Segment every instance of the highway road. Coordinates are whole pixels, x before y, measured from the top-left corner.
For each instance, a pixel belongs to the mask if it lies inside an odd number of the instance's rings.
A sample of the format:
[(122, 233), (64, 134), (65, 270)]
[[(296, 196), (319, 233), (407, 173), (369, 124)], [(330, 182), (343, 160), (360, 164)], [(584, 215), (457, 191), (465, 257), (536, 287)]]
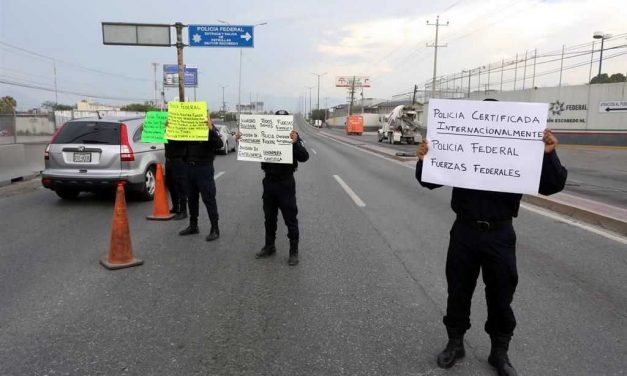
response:
[[(276, 256), (266, 261), (253, 258), (263, 244), (262, 173), (257, 163), (237, 162), (235, 154), (217, 157), (216, 166), (221, 238), (210, 244), (203, 240), (210, 227), (205, 212), (200, 219), (201, 235), (182, 238), (176, 235), (185, 222), (146, 222), (152, 203), (129, 201), (128, 207), (134, 254), (146, 262), (137, 268), (108, 271), (97, 262), (108, 248), (113, 207), (112, 197), (81, 196), (78, 201), (62, 201), (52, 192), (39, 188), (36, 181), (0, 189), (0, 303), (0, 375), (471, 375), (495, 375), (488, 363), (489, 339), (483, 331), (486, 309), (481, 278), (473, 300), (472, 327), (466, 337), (467, 356), (450, 370), (438, 369), (434, 358), (446, 343), (446, 332), (441, 322), (446, 302), (445, 262), (448, 234), (454, 216), (450, 208), (450, 187), (429, 191), (416, 183), (412, 166), (331, 140), (297, 120), (311, 157), (296, 173), (301, 233), (301, 263), (289, 268), (285, 226), (280, 222)], [(514, 304), (518, 325), (509, 356), (521, 375), (623, 375), (627, 366), (627, 243), (624, 238), (604, 236), (524, 205), (515, 223), (518, 244), (517, 253), (520, 280)]]

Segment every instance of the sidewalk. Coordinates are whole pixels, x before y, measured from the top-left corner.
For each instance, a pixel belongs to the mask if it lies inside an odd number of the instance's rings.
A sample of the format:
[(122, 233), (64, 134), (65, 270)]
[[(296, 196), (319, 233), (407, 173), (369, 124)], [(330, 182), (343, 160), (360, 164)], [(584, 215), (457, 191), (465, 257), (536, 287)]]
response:
[[(613, 201), (601, 202), (591, 189), (587, 190), (580, 187), (575, 195), (569, 193), (561, 192), (551, 196), (542, 196), (524, 195), (522, 201), (548, 209), (621, 235), (627, 237), (627, 209), (623, 206), (617, 206)], [(594, 169), (599, 176), (603, 176), (605, 172), (614, 176), (623, 176), (627, 154), (626, 150), (620, 151), (620, 157), (612, 159), (604, 155), (592, 160), (588, 158), (584, 164), (583, 159), (577, 159), (575, 155), (589, 155), (589, 150), (585, 147), (568, 146), (563, 148), (570, 151), (570, 156), (568, 152), (564, 153), (569, 162), (565, 164), (569, 169), (569, 182), (574, 174), (570, 173), (571, 168), (576, 171), (588, 169)], [(343, 143), (369, 151), (400, 162), (405, 165), (414, 167), (417, 158), (409, 153), (399, 153), (387, 147), (365, 143), (358, 137), (343, 136), (322, 130), (319, 134)], [(617, 195), (623, 195), (622, 191), (618, 190)], [(613, 186), (611, 190), (617, 190)]]

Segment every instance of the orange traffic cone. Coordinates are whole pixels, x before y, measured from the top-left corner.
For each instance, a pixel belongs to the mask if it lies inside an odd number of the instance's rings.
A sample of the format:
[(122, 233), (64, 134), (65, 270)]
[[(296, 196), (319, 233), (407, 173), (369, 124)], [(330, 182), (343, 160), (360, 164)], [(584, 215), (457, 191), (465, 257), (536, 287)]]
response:
[(127, 215), (127, 211), (125, 199), (124, 182), (119, 182), (117, 187), (116, 196), (109, 252), (108, 255), (100, 260), (101, 264), (108, 269), (118, 269), (135, 266), (143, 264), (143, 261), (133, 257), (131, 241)]
[(145, 217), (149, 220), (168, 220), (172, 219), (175, 215), (174, 213), (170, 213), (166, 189), (164, 180), (162, 166), (158, 162), (156, 170), (156, 183), (153, 204), (153, 211), (152, 215)]

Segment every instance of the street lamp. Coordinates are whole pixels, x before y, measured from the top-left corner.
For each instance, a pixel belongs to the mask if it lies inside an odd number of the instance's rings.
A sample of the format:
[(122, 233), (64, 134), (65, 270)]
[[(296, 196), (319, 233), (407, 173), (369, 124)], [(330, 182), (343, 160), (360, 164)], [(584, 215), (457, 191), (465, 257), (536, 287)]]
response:
[[(238, 118), (237, 120), (239, 121), (240, 114), (241, 110), (241, 87), (242, 65), (242, 48), (240, 48), (239, 67), (238, 91), (238, 111), (237, 109)], [(254, 27), (259, 26), (265, 25), (268, 23), (266, 22), (261, 22), (263, 23), (259, 23), (252, 25), (254, 32)], [(232, 24), (228, 22), (223, 20), (216, 20), (219, 22), (225, 24), (230, 25)]]
[[(311, 120), (312, 113), (311, 98), (311, 88), (312, 90), (313, 86), (307, 86), (305, 87), (309, 89), (309, 106), (310, 114), (309, 119)], [(305, 115), (307, 118), (307, 113)]]
[(594, 31), (593, 38), (596, 39), (601, 39), (601, 46), (600, 53), (599, 66), (598, 77), (600, 77), (602, 69), (602, 63), (604, 44), (604, 40), (610, 38), (611, 36), (610, 34), (606, 34), (600, 31), (596, 31), (595, 33)]
[(317, 110), (319, 110), (320, 100), (320, 95), (319, 97), (320, 91), (320, 77), (325, 75), (328, 73), (326, 72), (321, 74), (313, 73), (312, 74), (316, 76), (317, 76)]
[(227, 86), (220, 86), (222, 89), (222, 108), (223, 116), (226, 116), (226, 110), (225, 99), (224, 92), (226, 87), (229, 87)]

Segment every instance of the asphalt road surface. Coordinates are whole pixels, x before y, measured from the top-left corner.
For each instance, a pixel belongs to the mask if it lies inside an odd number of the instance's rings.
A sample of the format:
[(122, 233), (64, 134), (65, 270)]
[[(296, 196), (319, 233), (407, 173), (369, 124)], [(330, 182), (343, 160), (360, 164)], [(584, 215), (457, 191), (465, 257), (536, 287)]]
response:
[[(472, 326), (466, 337), (467, 356), (450, 370), (438, 369), (434, 359), (447, 341), (441, 320), (446, 304), (445, 261), (448, 233), (454, 217), (449, 205), (451, 189), (425, 190), (414, 180), (414, 170), (397, 162), (318, 136), (318, 130), (299, 126), (311, 157), (296, 173), (301, 239), (301, 263), (294, 268), (286, 265), (288, 249), (285, 226), (280, 222), (276, 257), (260, 261), (253, 257), (263, 244), (262, 173), (257, 163), (237, 162), (235, 154), (217, 157), (216, 166), (221, 238), (210, 244), (203, 240), (209, 229), (206, 212), (200, 218), (201, 235), (185, 237), (175, 235), (185, 222), (149, 222), (144, 219), (151, 211), (152, 203), (129, 201), (128, 207), (134, 254), (146, 262), (141, 266), (112, 272), (97, 263), (108, 248), (114, 199), (84, 194), (76, 201), (64, 201), (32, 181), (0, 190), (0, 375), (495, 375), (488, 363), (489, 339), (483, 331), (486, 310), (481, 280), (473, 299)], [(520, 375), (622, 375), (627, 368), (627, 249), (626, 239), (604, 236), (530, 209), (525, 203), (516, 222), (520, 282), (513, 306), (519, 323), (509, 353)]]

